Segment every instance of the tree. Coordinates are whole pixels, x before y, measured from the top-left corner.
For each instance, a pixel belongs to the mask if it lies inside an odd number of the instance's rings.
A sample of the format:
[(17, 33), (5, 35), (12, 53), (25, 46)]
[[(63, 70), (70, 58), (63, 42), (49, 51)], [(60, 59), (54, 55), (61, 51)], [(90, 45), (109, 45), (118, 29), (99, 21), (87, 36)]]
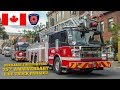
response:
[(9, 35), (4, 31), (3, 32), (3, 40), (8, 39), (9, 39)]
[(25, 35), (27, 31), (24, 29), (23, 32)]
[(6, 33), (7, 32), (3, 30), (6, 28), (0, 28), (0, 35), (3, 40), (8, 39), (9, 39), (9, 35)]
[(25, 30), (24, 28), (23, 32), (24, 32), (22, 36), (26, 37), (28, 41), (28, 42), (32, 43), (34, 41), (31, 39), (35, 37), (35, 32), (30, 30)]
[(44, 24), (40, 23), (40, 24), (33, 27), (33, 28), (36, 32), (40, 32), (45, 26)]
[(120, 23), (118, 24), (113, 24), (112, 28), (109, 28), (110, 32), (112, 32), (112, 44), (115, 49), (115, 52), (118, 52), (118, 40), (120, 40), (120, 38), (117, 37), (120, 37)]
[(31, 43), (33, 43), (33, 40), (38, 32), (42, 31), (42, 30), (45, 25), (44, 26), (41, 22), (40, 24), (33, 27), (33, 30), (35, 31), (27, 30), (24, 29), (23, 31), (25, 33), (21, 36), (24, 36), (28, 38), (30, 40), (27, 40)]

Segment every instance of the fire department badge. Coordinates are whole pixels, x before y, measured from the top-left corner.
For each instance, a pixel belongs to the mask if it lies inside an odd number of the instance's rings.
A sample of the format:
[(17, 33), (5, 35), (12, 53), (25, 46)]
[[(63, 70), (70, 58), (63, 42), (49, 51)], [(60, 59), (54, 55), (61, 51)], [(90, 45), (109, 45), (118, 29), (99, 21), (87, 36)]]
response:
[(38, 23), (39, 19), (39, 14), (29, 14), (28, 16), (30, 24), (32, 25), (36, 25)]

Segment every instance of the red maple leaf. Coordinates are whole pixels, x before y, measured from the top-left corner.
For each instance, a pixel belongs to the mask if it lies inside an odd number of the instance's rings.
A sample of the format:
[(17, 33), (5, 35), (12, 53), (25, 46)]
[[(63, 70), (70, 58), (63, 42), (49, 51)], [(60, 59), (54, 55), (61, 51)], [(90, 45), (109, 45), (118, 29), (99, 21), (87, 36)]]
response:
[(15, 22), (19, 19), (17, 17), (13, 15), (10, 19), (12, 23), (13, 22)]

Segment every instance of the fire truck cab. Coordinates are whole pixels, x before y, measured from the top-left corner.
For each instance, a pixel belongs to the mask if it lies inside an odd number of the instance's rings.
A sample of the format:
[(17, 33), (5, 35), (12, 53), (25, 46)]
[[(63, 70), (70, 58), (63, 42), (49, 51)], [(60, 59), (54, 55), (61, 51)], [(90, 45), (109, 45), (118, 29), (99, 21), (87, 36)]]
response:
[(56, 73), (60, 74), (62, 71), (62, 69), (69, 71), (67, 70), (71, 69), (78, 70), (82, 70), (86, 72), (91, 72), (96, 69), (97, 70), (101, 70), (105, 67), (110, 67), (110, 63), (103, 60), (102, 59), (101, 52), (101, 48), (103, 44), (103, 39), (100, 31), (80, 31), (78, 28), (74, 27), (68, 27), (58, 32), (51, 34), (49, 34), (49, 48), (48, 53), (49, 59), (48, 61), (51, 66), (52, 66)]
[(30, 44), (22, 43), (18, 43), (12, 46), (11, 55), (11, 59), (13, 60), (14, 59), (16, 61), (25, 61), (26, 59), (26, 49), (29, 45)]

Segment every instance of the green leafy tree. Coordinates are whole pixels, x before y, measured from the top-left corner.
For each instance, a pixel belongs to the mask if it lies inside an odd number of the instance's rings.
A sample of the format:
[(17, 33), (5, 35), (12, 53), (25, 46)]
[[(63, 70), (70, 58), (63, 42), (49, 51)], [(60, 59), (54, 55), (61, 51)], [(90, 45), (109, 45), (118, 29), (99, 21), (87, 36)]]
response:
[(28, 42), (33, 43), (35, 37), (38, 32), (40, 32), (45, 25), (44, 26), (41, 22), (40, 24), (33, 27), (33, 29), (34, 31), (29, 30), (25, 30), (24, 28), (23, 33), (23, 35), (21, 35), (27, 37), (28, 41)]
[(2, 27), (4, 28), (0, 28), (0, 36), (1, 36), (3, 40), (8, 39), (9, 39), (9, 35), (6, 33), (7, 32), (3, 30), (6, 28)]
[(26, 30), (24, 34), (22, 36), (26, 37), (28, 41), (28, 42), (33, 43), (33, 39), (35, 35), (35, 32), (34, 31)]
[(112, 31), (112, 41), (113, 43), (112, 44), (115, 49), (116, 52), (118, 52), (118, 39), (120, 42), (120, 38), (117, 37), (120, 37), (120, 23), (118, 24), (112, 24), (114, 25), (110, 28), (109, 29), (111, 33)]

